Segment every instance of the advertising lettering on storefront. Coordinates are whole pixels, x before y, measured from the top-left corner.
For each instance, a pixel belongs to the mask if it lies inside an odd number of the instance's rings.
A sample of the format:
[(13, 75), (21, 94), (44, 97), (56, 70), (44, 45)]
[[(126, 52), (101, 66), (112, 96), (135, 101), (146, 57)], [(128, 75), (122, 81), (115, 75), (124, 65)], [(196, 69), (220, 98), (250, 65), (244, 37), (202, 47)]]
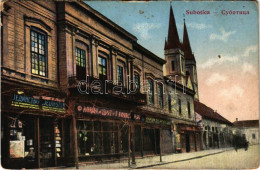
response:
[(117, 110), (104, 108), (92, 106), (88, 106), (76, 105), (76, 109), (75, 107), (77, 113), (84, 113), (89, 115), (93, 115), (107, 117), (111, 117), (125, 119), (129, 119), (140, 120), (140, 115), (135, 114), (123, 111), (119, 111)]
[(146, 123), (154, 124), (161, 125), (171, 125), (171, 122), (166, 120), (159, 119), (148, 117), (146, 119)]
[(32, 97), (24, 95), (14, 94), (11, 102), (11, 106), (25, 108), (41, 110), (55, 112), (65, 113), (65, 99), (61, 99), (52, 97), (42, 96), (32, 96)]

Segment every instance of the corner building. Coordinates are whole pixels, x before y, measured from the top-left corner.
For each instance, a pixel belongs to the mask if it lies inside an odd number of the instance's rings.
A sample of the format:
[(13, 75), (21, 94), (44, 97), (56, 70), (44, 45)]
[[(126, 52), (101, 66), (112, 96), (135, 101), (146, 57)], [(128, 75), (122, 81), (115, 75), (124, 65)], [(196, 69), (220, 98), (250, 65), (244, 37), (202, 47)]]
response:
[[(83, 2), (76, 1), (72, 2), (12, 1), (3, 3), (2, 16), (2, 66), (1, 70), (2, 86), (2, 143), (2, 164), (4, 168), (39, 168), (77, 165), (86, 162), (99, 162), (107, 160), (112, 161), (128, 157), (131, 149), (132, 163), (139, 156), (195, 151), (200, 149), (200, 129), (196, 126), (194, 112), (194, 98), (198, 99), (196, 73), (196, 64), (194, 56), (186, 59), (187, 52), (183, 49), (185, 43), (181, 44), (178, 37), (172, 9), (170, 11), (170, 22), (168, 39), (165, 48), (165, 60), (157, 56), (139, 44), (136, 37), (93, 9)], [(128, 90), (135, 90), (131, 82), (135, 82), (137, 86), (137, 92), (133, 94), (128, 94)], [(178, 80), (173, 79), (174, 75), (178, 75)]]

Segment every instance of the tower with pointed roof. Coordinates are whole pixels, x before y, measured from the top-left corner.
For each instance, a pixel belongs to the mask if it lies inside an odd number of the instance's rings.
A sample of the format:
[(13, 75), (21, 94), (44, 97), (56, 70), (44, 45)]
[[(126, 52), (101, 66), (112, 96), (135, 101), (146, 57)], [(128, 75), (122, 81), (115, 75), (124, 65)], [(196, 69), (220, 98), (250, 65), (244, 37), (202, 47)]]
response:
[(195, 92), (195, 99), (199, 101), (198, 90), (198, 82), (197, 78), (196, 61), (193, 53), (191, 47), (187, 30), (185, 19), (184, 20), (183, 42), (183, 43), (180, 42), (177, 29), (173, 11), (172, 6), (170, 6), (169, 26), (168, 31), (168, 36), (165, 41), (165, 45), (164, 50), (166, 63), (165, 66), (165, 76), (174, 81), (176, 81), (183, 84), (184, 85), (186, 84), (188, 79), (190, 79), (192, 86), (192, 88)]
[(191, 81), (193, 86), (193, 90), (195, 91), (195, 99), (198, 100), (199, 100), (198, 89), (197, 71), (196, 66), (196, 61), (193, 53), (191, 47), (187, 30), (186, 24), (184, 18), (184, 23), (183, 40), (183, 48), (182, 48), (184, 53), (185, 63), (186, 72), (186, 76), (190, 76)]
[(166, 40), (165, 39), (165, 44), (164, 51), (166, 63), (165, 66), (165, 76), (166, 76), (170, 79), (178, 82), (182, 84), (186, 83), (185, 82), (185, 78), (186, 74), (185, 65), (184, 53), (182, 50), (182, 45), (179, 39), (178, 33), (176, 25), (173, 10), (171, 5), (170, 9), (169, 24), (168, 32), (168, 36)]

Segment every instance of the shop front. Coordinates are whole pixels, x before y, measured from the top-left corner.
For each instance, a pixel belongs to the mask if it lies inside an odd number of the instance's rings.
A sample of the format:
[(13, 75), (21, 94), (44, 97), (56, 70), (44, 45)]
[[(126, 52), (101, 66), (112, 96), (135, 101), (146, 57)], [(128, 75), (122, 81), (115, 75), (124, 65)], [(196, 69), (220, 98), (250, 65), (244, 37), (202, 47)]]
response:
[(179, 144), (179, 148), (177, 148), (177, 151), (182, 152), (191, 152), (198, 151), (202, 149), (201, 135), (201, 131), (202, 132), (200, 128), (194, 125), (179, 124), (178, 127), (178, 134), (179, 140), (178, 138)]
[(89, 104), (85, 103), (85, 104), (75, 104), (76, 119), (78, 158), (79, 162), (93, 162), (110, 161), (131, 158), (133, 163), (136, 157), (140, 157), (159, 154), (162, 152), (162, 154), (172, 153), (171, 128), (170, 121), (164, 119), (147, 116), (143, 114), (134, 113), (127, 110), (118, 110)]
[(133, 125), (141, 123), (140, 115), (134, 114), (127, 111), (111, 109), (112, 108), (101, 107), (85, 104), (75, 104), (76, 120), (78, 155), (79, 162), (98, 162), (107, 160), (111, 161), (120, 159), (121, 158), (127, 158), (130, 149), (130, 139), (133, 135), (128, 132), (135, 131), (130, 129), (135, 126)]
[(171, 121), (166, 118), (162, 118), (147, 116), (145, 122), (145, 124), (143, 126), (144, 149), (144, 155), (151, 153), (151, 152), (148, 151), (153, 151), (154, 154), (160, 154), (160, 150), (161, 152), (161, 154), (168, 154), (173, 152), (172, 144), (172, 140)]
[(136, 122), (134, 123), (135, 129), (134, 127), (135, 149), (135, 156), (138, 157), (142, 157), (151, 156), (155, 155), (172, 153), (173, 152), (171, 122), (169, 118), (165, 115), (162, 116), (154, 114), (153, 113), (149, 114), (145, 111), (141, 110), (138, 110), (138, 113), (141, 113), (141, 123)]
[(12, 90), (9, 89), (10, 93), (2, 93), (3, 100), (2, 101), (1, 134), (2, 132), (2, 164), (4, 168), (33, 168), (52, 167), (62, 165), (65, 155), (63, 141), (64, 143), (64, 128), (66, 120), (65, 115), (66, 111), (64, 98), (57, 98), (37, 93), (35, 91), (23, 90), (21, 88)]

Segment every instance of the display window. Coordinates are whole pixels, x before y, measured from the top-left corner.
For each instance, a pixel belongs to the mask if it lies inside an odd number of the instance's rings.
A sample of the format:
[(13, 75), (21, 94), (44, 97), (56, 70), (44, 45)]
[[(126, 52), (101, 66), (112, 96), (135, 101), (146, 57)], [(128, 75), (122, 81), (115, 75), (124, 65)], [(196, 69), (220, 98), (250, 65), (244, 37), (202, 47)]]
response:
[(155, 136), (154, 129), (150, 129), (144, 128), (143, 130), (143, 134), (144, 146), (143, 144), (144, 148), (143, 147), (144, 151), (154, 151), (155, 149)]
[(89, 156), (93, 155), (110, 154), (124, 153), (128, 151), (128, 133), (127, 128), (120, 124), (113, 122), (91, 121), (84, 121), (78, 120), (77, 122), (78, 144), (78, 150), (79, 156)]
[(35, 123), (34, 119), (26, 118), (10, 118), (9, 125), (9, 136), (10, 134), (9, 148), (10, 158), (21, 158), (25, 159), (29, 161), (34, 161), (36, 160), (36, 156), (35, 151), (36, 153), (35, 133)]

